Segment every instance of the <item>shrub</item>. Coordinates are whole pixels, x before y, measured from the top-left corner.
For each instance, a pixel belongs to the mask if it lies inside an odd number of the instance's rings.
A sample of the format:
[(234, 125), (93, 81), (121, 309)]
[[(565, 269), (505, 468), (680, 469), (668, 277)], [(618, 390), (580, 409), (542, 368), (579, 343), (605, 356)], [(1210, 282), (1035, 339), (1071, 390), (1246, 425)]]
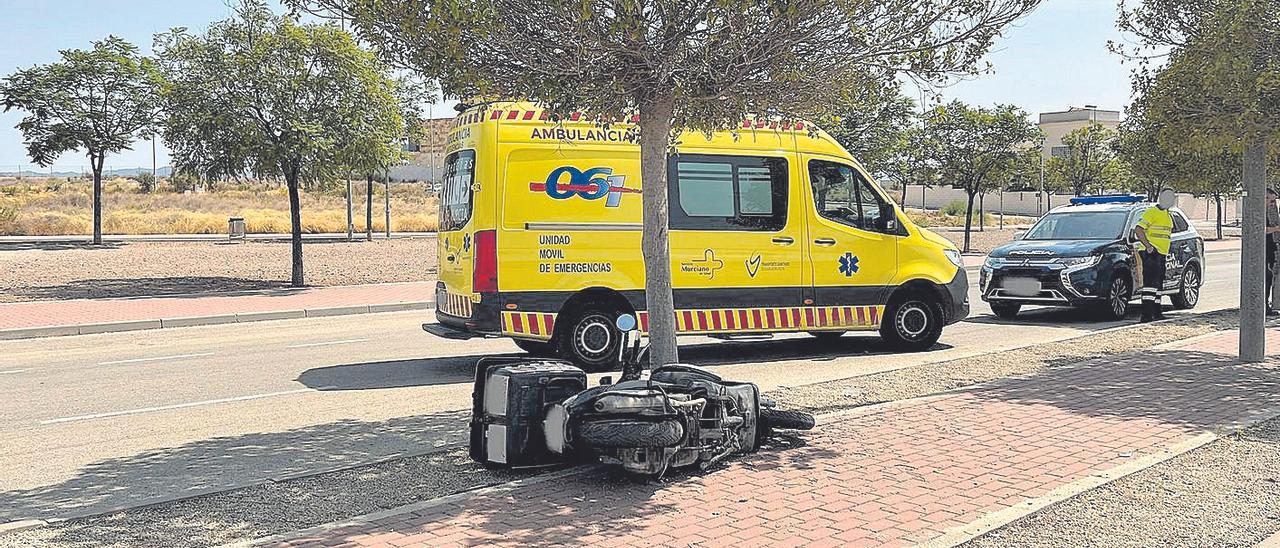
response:
[(963, 216), (967, 209), (967, 203), (962, 200), (953, 200), (942, 207), (940, 212), (946, 215), (953, 216)]

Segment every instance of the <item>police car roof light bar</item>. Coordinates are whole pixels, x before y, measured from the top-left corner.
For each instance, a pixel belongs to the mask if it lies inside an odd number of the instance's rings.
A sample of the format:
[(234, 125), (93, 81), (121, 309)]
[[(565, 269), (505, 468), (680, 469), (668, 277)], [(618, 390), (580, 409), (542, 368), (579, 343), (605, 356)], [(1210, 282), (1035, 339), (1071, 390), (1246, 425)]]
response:
[(1137, 203), (1147, 201), (1146, 195), (1140, 194), (1124, 194), (1122, 195), (1111, 195), (1089, 196), (1074, 197), (1069, 200), (1072, 205), (1085, 205), (1115, 203)]

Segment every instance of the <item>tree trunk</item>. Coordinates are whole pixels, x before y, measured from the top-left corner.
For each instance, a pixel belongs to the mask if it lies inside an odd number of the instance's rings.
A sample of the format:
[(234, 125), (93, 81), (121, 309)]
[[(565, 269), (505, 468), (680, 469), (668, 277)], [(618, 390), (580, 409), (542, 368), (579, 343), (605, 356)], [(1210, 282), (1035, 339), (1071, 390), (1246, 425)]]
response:
[(1239, 358), (1246, 362), (1261, 362), (1265, 355), (1265, 303), (1264, 286), (1265, 268), (1266, 164), (1267, 148), (1265, 140), (1256, 137), (1246, 142), (1243, 157), (1243, 235), (1241, 269), (1240, 325)]
[(353, 217), (354, 213), (353, 204), (353, 187), (351, 178), (352, 174), (348, 172), (346, 182), (346, 207), (347, 229), (347, 242), (353, 241), (354, 233), (354, 224)]
[(978, 223), (980, 232), (985, 232), (985, 192), (980, 194), (979, 203), (979, 210)]
[(102, 245), (102, 175), (105, 159), (105, 154), (99, 154), (96, 158), (91, 155), (91, 161), (93, 173), (93, 201), (92, 199), (93, 232), (92, 241), (93, 245)]
[(291, 232), (291, 254), (292, 258), (291, 283), (293, 287), (304, 287), (303, 253), (302, 248), (302, 231), (300, 209), (299, 170), (294, 167), (285, 170), (285, 174), (288, 191), (290, 206)]
[(1220, 241), (1223, 239), (1223, 206), (1221, 193), (1214, 193), (1216, 216), (1216, 239)]
[(372, 241), (372, 235), (373, 231), (372, 222), (372, 209), (374, 178), (373, 174), (371, 173), (366, 175), (366, 241)]
[(903, 181), (902, 185), (900, 202), (904, 210), (906, 207), (907, 193), (907, 189), (908, 185)]
[(654, 367), (678, 362), (675, 316), (670, 265), (667, 169), (667, 151), (671, 133), (674, 110), (674, 98), (670, 96), (659, 96), (640, 101), (640, 118), (643, 219), (642, 251), (646, 275), (645, 289), (650, 349), (650, 364)]
[(963, 252), (968, 254), (971, 250), (971, 239), (972, 217), (974, 206), (976, 192), (967, 192), (967, 206), (965, 220), (963, 247)]

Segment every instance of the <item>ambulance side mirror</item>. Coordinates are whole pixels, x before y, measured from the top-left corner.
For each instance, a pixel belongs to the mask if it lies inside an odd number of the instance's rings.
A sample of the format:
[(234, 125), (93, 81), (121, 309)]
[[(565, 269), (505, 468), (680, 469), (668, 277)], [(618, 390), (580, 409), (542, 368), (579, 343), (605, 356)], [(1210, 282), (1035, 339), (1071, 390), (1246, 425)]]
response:
[(879, 228), (884, 231), (889, 232), (893, 232), (897, 230), (897, 218), (895, 209), (892, 204), (881, 204), (880, 209), (880, 214), (878, 220)]

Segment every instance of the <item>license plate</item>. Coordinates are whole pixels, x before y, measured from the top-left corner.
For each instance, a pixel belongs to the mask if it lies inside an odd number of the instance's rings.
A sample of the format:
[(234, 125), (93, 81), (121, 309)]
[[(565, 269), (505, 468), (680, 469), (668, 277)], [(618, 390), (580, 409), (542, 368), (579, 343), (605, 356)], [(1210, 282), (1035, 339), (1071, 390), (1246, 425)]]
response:
[(1014, 296), (1025, 297), (1030, 297), (1037, 296), (1041, 291), (1041, 285), (1040, 281), (1033, 278), (1014, 277), (1005, 279), (1002, 286), (1008, 293)]

